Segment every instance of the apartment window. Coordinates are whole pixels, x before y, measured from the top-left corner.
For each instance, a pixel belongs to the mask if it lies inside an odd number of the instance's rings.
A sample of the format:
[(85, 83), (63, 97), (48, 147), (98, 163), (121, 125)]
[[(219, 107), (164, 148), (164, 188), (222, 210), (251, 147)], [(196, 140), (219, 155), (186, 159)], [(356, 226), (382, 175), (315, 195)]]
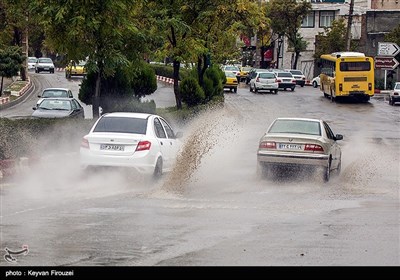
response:
[(328, 27), (332, 26), (332, 23), (335, 18), (335, 11), (320, 11), (319, 26), (320, 27)]
[(312, 28), (314, 27), (315, 17), (315, 13), (316, 12), (312, 11), (303, 18), (301, 27), (304, 28)]

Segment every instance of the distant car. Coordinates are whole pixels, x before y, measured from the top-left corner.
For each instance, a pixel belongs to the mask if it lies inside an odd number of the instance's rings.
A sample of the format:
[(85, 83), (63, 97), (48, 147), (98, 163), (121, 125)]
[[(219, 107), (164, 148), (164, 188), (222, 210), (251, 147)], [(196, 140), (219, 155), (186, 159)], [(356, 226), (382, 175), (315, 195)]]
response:
[(236, 77), (239, 83), (240, 81), (240, 70), (238, 66), (232, 65), (225, 65), (222, 70), (225, 72), (232, 72)]
[(305, 76), (301, 70), (292, 69), (288, 69), (290, 70), (286, 70), (292, 74), (296, 81), (296, 84), (302, 86), (300, 87), (304, 87), (306, 81), (306, 77)]
[(36, 61), (37, 63), (37, 58), (35, 57), (28, 57), (27, 62), (28, 71), (29, 70), (33, 70), (35, 69)]
[(163, 118), (157, 115), (151, 114), (124, 112), (113, 112), (101, 116), (95, 123), (87, 135), (83, 137), (80, 150), (80, 163), (83, 168), (100, 166), (107, 167), (130, 167), (145, 175), (151, 175), (158, 179), (165, 172), (171, 171), (173, 167), (178, 153), (181, 146), (181, 141), (177, 138), (181, 137), (181, 133), (175, 133), (170, 124)]
[(237, 77), (236, 76), (233, 72), (227, 71), (223, 72), (225, 73), (226, 81), (224, 85), (223, 86), (224, 89), (230, 89), (228, 90), (235, 92), (233, 93), (237, 93), (238, 83)]
[(276, 74), (272, 72), (258, 72), (255, 77), (250, 80), (250, 92), (255, 91), (253, 92), (258, 93), (260, 91), (267, 91), (274, 92), (276, 95), (278, 92), (279, 83), (278, 85)]
[(248, 72), (253, 68), (249, 66), (244, 66), (246, 67), (240, 67), (240, 82), (245, 81), (243, 80), (247, 80), (246, 79)]
[(40, 99), (44, 98), (48, 98), (52, 97), (59, 98), (73, 98), (73, 95), (71, 90), (67, 88), (45, 88), (40, 96), (39, 94), (38, 97), (40, 98), (37, 103), (37, 106), (42, 100)]
[(65, 71), (65, 75), (68, 79), (72, 77), (73, 76), (86, 76), (87, 74), (86, 65), (86, 61), (82, 60), (79, 60), (77, 64), (75, 61), (70, 61), (68, 65), (66, 66)]
[(313, 87), (316, 88), (320, 86), (320, 79), (319, 75), (315, 77), (314, 77), (311, 82)]
[(341, 166), (341, 149), (337, 142), (343, 139), (343, 135), (333, 133), (330, 127), (324, 120), (318, 119), (296, 118), (277, 118), (272, 122), (267, 131), (260, 139), (257, 153), (258, 169), (259, 174), (263, 177), (268, 176), (269, 173), (274, 171), (280, 167), (290, 168), (299, 167), (316, 169), (321, 171), (322, 178), (326, 183), (330, 178), (331, 171), (335, 170), (340, 174)]
[(32, 107), (34, 111), (32, 115), (33, 118), (64, 118), (68, 117), (77, 118), (84, 118), (84, 110), (78, 101), (74, 98), (58, 98), (50, 97), (48, 98), (42, 98), (39, 104), (38, 103), (36, 107)]
[(285, 90), (288, 88), (290, 88), (293, 92), (296, 86), (296, 81), (292, 74), (289, 72), (288, 71), (274, 70), (275, 73), (277, 77), (278, 85), (279, 83), (279, 88), (281, 88)]
[(38, 59), (35, 65), (35, 72), (38, 73), (45, 71), (46, 72), (54, 73), (55, 66), (51, 58), (41, 57), (43, 58), (38, 58)]
[(400, 82), (396, 82), (394, 88), (389, 94), (389, 104), (391, 105), (395, 105), (396, 102), (400, 102)]

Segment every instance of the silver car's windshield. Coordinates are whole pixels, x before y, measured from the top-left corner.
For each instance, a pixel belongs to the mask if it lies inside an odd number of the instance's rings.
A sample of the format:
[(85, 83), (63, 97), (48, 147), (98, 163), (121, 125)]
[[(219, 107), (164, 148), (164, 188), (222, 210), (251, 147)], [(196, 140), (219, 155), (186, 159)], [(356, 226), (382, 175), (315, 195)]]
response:
[(396, 84), (395, 89), (400, 89), (400, 83), (398, 84)]
[(94, 132), (101, 132), (122, 133), (146, 134), (147, 124), (147, 119), (136, 118), (120, 117), (102, 117), (99, 121), (93, 131)]
[(300, 71), (296, 70), (289, 71), (293, 74), (296, 75), (302, 75), (304, 74)]
[(268, 132), (271, 133), (289, 133), (298, 134), (321, 135), (321, 131), (319, 122), (303, 120), (276, 120)]

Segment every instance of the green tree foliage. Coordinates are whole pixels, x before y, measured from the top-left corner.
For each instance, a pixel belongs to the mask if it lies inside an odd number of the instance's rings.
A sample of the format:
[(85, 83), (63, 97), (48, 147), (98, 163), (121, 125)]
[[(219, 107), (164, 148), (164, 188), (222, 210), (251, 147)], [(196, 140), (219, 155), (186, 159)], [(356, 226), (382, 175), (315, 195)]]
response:
[(224, 58), (223, 53), (235, 56), (239, 50), (236, 44), (236, 39), (243, 29), (255, 28), (258, 17), (262, 15), (256, 0), (180, 0), (173, 1), (167, 0), (155, 0), (153, 1), (148, 1), (148, 8), (149, 14), (147, 18), (147, 26), (162, 38), (163, 46), (160, 51), (166, 56), (172, 58), (174, 70), (174, 91), (178, 110), (182, 107), (181, 100), (181, 96), (179, 92), (178, 80), (180, 68), (180, 63), (184, 61), (197, 62), (197, 69), (200, 86), (203, 84), (203, 76), (208, 66), (206, 62), (208, 56), (210, 56), (212, 61), (218, 61)]
[(314, 58), (318, 59), (322, 54), (327, 54), (335, 52), (344, 51), (346, 47), (346, 25), (343, 18), (338, 20), (334, 20), (331, 27), (325, 27), (324, 32), (320, 32), (317, 37), (316, 48)]
[(4, 48), (4, 49), (0, 47), (0, 74), (1, 78), (0, 89), (0, 97), (3, 91), (3, 82), (4, 77), (10, 78), (14, 76), (17, 76), (22, 64), (26, 57), (22, 55), (22, 53), (21, 48), (16, 46), (8, 46)]
[(142, 63), (142, 67), (141, 67), (137, 70), (140, 71), (136, 74), (134, 79), (132, 79), (131, 83), (135, 96), (140, 97), (144, 97), (142, 96), (148, 95), (156, 91), (157, 87), (157, 82), (154, 69), (150, 67), (147, 63)]
[(270, 19), (272, 29), (274, 33), (279, 35), (284, 36), (288, 39), (289, 45), (292, 48), (295, 55), (294, 61), (291, 67), (295, 69), (297, 68), (297, 63), (300, 53), (305, 50), (307, 46), (305, 42), (299, 33), (299, 28), (300, 30), (302, 20), (311, 10), (311, 3), (306, 1), (288, 0), (270, 0), (267, 4), (267, 15)]
[(180, 91), (182, 95), (182, 101), (188, 105), (189, 107), (193, 107), (203, 103), (205, 99), (206, 98), (203, 90), (196, 79), (192, 77), (184, 78), (180, 85)]
[[(127, 66), (121, 66), (116, 70), (119, 74), (114, 76), (102, 77), (101, 84), (101, 106), (103, 110), (103, 113), (117, 111), (138, 111), (142, 112), (138, 107), (138, 103), (140, 103), (140, 97), (151, 94), (157, 89), (157, 85), (154, 71), (146, 62), (142, 62), (138, 65), (131, 63)], [(85, 80), (83, 80), (79, 94), (79, 99), (86, 104), (92, 104), (94, 95), (95, 95), (97, 75), (95, 72), (89, 72)], [(150, 111), (146, 109), (145, 108), (146, 113)], [(151, 111), (153, 111), (152, 105), (151, 107)]]
[(224, 91), (223, 92), (224, 73), (218, 66), (214, 65), (210, 67), (205, 71), (203, 87), (204, 93), (205, 93), (206, 101), (211, 101), (214, 97), (223, 95)]

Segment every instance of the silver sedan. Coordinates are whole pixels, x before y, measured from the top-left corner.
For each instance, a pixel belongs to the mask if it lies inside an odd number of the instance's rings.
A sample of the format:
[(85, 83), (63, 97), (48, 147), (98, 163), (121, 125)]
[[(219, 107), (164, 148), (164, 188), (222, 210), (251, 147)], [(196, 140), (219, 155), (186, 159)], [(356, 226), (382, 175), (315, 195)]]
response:
[(276, 118), (259, 141), (259, 147), (257, 152), (258, 170), (259, 174), (264, 178), (274, 167), (307, 167), (316, 168), (322, 171), (323, 180), (326, 182), (330, 179), (331, 170), (336, 170), (339, 174), (341, 167), (341, 149), (336, 140), (343, 140), (343, 135), (333, 133), (329, 125), (323, 120), (318, 119), (296, 118)]

